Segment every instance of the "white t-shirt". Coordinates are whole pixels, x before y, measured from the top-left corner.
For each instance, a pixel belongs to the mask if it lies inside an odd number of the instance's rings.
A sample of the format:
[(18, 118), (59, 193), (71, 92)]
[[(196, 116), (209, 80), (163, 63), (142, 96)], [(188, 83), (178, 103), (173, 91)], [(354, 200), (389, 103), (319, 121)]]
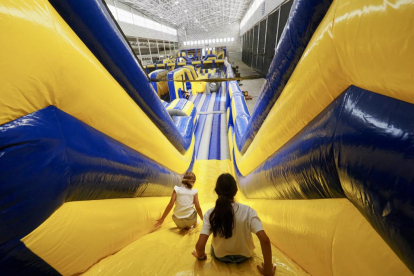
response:
[(177, 195), (175, 204), (174, 213), (175, 216), (180, 219), (182, 218), (186, 218), (191, 216), (195, 210), (194, 209), (194, 196), (198, 193), (197, 189), (189, 189), (184, 186), (179, 187), (175, 185), (174, 190), (175, 190)]
[[(220, 258), (229, 255), (241, 255), (247, 257), (251, 257), (255, 248), (253, 243), (252, 234), (257, 232), (263, 230), (263, 225), (255, 210), (246, 205), (234, 202), (232, 205), (234, 210), (235, 222), (231, 238), (226, 239), (218, 236), (213, 237), (212, 243), (215, 255)], [(210, 235), (212, 232), (209, 218), (213, 208), (208, 210), (204, 216), (203, 223), (203, 227), (200, 234)]]

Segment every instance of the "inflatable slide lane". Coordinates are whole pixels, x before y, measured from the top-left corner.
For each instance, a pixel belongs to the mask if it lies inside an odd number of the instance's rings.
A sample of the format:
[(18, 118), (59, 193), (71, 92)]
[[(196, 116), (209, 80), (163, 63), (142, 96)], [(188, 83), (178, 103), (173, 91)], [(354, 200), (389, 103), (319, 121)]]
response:
[[(237, 200), (256, 209), (272, 242), (273, 261), (277, 266), (276, 275), (412, 275), (414, 271), (414, 40), (414, 1), (338, 0), (295, 0), (256, 106), (250, 115), (237, 82), (226, 80), (209, 92), (206, 82), (175, 83), (176, 78), (233, 77), (231, 66), (223, 60), (194, 61), (220, 65), (196, 71), (193, 66), (184, 62), (153, 70), (154, 78), (166, 77), (172, 82), (158, 85), (150, 82), (121, 31), (102, 0), (2, 0), (0, 7), (0, 275), (259, 275), (256, 267), (263, 259), (258, 240), (253, 258), (241, 264), (224, 264), (211, 257), (208, 244), (208, 261), (199, 262), (191, 254), (200, 232), (200, 225), (190, 231), (180, 231), (168, 217), (161, 229), (154, 229), (154, 224), (163, 212), (175, 185), (180, 185), (182, 176), (186, 171), (194, 171), (197, 177), (196, 185), (203, 211), (213, 207), (216, 197), (214, 190), (215, 181), (221, 173), (232, 173), (238, 179), (239, 191)], [(191, 91), (189, 100), (183, 99), (183, 91)]]

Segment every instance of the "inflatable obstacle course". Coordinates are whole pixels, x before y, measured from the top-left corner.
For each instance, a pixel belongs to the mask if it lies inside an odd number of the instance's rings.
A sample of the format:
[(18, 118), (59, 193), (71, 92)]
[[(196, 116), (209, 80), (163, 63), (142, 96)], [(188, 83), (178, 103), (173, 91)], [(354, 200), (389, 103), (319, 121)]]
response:
[[(246, 107), (243, 94), (235, 81), (224, 81), (215, 93), (199, 93), (181, 85), (191, 92), (189, 102), (175, 89), (167, 88), (178, 97), (167, 102), (160, 100), (153, 86), (102, 1), (38, 0), (34, 1), (3, 1), (0, 5), (0, 61), (0, 203), (1, 271), (7, 275), (182, 275), (253, 274), (262, 257), (257, 243), (254, 258), (240, 265), (226, 265), (209, 258), (208, 262), (198, 262), (190, 254), (198, 236), (199, 228), (183, 233), (166, 221), (162, 229), (155, 232), (153, 227), (166, 205), (175, 185), (179, 185), (182, 174), (192, 169), (197, 175), (197, 187), (204, 212), (214, 205), (213, 187), (219, 173), (229, 172), (236, 176), (239, 184), (238, 201), (252, 206), (259, 214), (273, 245), (273, 260), (278, 266), (278, 274), (293, 275), (412, 275), (414, 268), (412, 158), (414, 154), (413, 122), (414, 6), (412, 1), (399, 2), (327, 0), (295, 1), (255, 108), (250, 115)], [(213, 74), (224, 77), (235, 77), (227, 60), (190, 61), (215, 65), (195, 74)], [(173, 66), (194, 77), (194, 73), (185, 61)]]

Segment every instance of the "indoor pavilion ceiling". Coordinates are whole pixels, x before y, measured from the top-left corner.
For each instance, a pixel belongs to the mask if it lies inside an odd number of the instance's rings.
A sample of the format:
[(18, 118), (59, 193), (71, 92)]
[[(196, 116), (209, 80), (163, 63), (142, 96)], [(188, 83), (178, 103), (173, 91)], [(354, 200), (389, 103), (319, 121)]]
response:
[(232, 23), (239, 22), (245, 13), (251, 2), (251, 0), (117, 0), (138, 10), (154, 20), (167, 23), (177, 28), (205, 31), (215, 30), (221, 26)]

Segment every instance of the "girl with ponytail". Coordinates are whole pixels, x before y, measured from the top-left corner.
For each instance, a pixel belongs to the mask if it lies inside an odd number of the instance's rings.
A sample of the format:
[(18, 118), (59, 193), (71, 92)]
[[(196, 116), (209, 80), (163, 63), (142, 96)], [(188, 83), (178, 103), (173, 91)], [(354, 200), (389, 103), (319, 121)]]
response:
[(173, 220), (179, 229), (189, 229), (197, 225), (197, 212), (199, 215), (201, 220), (203, 220), (203, 214), (199, 204), (197, 189), (193, 189), (196, 179), (196, 175), (192, 172), (185, 172), (182, 182), (183, 186), (175, 186), (171, 199), (164, 212), (161, 218), (157, 220), (157, 223), (155, 224), (155, 228), (159, 228), (162, 224), (174, 205), (175, 203), (175, 207), (173, 215)]
[(257, 265), (259, 272), (263, 275), (274, 275), (276, 268), (272, 263), (272, 257), (270, 241), (264, 230), (261, 222), (255, 210), (248, 206), (235, 202), (234, 198), (238, 190), (236, 182), (234, 178), (231, 174), (221, 174), (217, 180), (215, 190), (218, 196), (215, 207), (207, 211), (204, 217), (203, 224), (199, 239), (196, 245), (196, 250), (192, 253), (198, 260), (206, 260), (205, 246), (211, 233), (213, 234), (213, 238), (211, 248), (211, 255), (220, 261), (228, 263), (240, 263), (252, 257), (254, 246), (252, 237), (252, 233), (256, 234), (260, 241), (262, 251), (264, 259), (262, 266)]

